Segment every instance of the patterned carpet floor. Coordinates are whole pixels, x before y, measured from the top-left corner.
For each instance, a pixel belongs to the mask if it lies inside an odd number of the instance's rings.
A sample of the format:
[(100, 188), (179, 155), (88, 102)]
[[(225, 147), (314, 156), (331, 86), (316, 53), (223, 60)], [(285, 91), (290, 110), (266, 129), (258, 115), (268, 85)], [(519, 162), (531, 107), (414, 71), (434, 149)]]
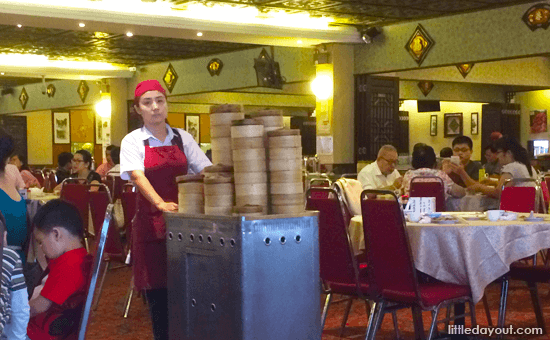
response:
[[(131, 278), (131, 268), (126, 268), (112, 270), (108, 273), (97, 311), (93, 315), (88, 328), (87, 339), (92, 340), (148, 340), (153, 339), (150, 320), (147, 308), (142, 299), (134, 296), (128, 318), (124, 320), (123, 315), (124, 302)], [(336, 303), (331, 306), (321, 340), (353, 339), (364, 339), (367, 324), (366, 309), (365, 303), (357, 300), (353, 305), (343, 337), (339, 337), (340, 331), (340, 325), (344, 311), (345, 303)], [(527, 287), (519, 282), (511, 282), (510, 288), (506, 322), (514, 327), (537, 327), (529, 293)], [(411, 310), (402, 310), (397, 313), (401, 339), (405, 340), (414, 339)], [(496, 322), (500, 289), (500, 285), (494, 284), (486, 289), (494, 324)], [(550, 284), (540, 284), (539, 289), (546, 323), (550, 326)], [(391, 314), (387, 314), (377, 335), (377, 339), (395, 339)], [(482, 303), (476, 305), (477, 320), (480, 326), (488, 326)], [(524, 339), (535, 340), (550, 339), (550, 335), (539, 335), (537, 336), (508, 336), (504, 339)], [(424, 328), (428, 329), (431, 316), (429, 312), (423, 312)], [(474, 339), (487, 339), (482, 336)], [(465, 323), (469, 325), (469, 318)], [(334, 300), (339, 300), (337, 295)], [(439, 329), (443, 329), (442, 324)]]

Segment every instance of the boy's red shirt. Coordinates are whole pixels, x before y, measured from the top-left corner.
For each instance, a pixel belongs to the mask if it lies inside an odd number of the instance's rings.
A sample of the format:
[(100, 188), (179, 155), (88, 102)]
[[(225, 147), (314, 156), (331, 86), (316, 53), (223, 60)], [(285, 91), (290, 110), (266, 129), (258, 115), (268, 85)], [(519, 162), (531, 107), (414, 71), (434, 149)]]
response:
[(49, 328), (51, 323), (62, 314), (63, 311), (77, 308), (83, 305), (85, 301), (92, 261), (92, 256), (88, 254), (85, 248), (79, 248), (65, 253), (58, 258), (50, 261), (48, 265), (49, 274), (47, 279), (41, 292), (42, 296), (53, 302), (52, 306), (48, 310), (33, 317), (29, 320), (27, 331), (29, 338), (33, 340), (55, 340), (63, 338), (68, 339), (77, 338), (76, 331), (74, 336), (53, 336), (49, 334)]

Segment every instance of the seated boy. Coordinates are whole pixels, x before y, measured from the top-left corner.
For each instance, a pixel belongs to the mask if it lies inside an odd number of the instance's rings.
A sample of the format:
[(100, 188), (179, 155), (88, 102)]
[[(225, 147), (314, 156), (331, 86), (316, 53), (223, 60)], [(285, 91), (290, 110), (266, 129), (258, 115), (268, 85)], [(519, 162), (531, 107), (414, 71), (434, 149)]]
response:
[(52, 200), (39, 209), (33, 220), (35, 236), (48, 261), (48, 266), (43, 274), (48, 275), (44, 285), (36, 288), (30, 301), (30, 319), (27, 331), (28, 337), (33, 340), (76, 339), (86, 294), (92, 261), (92, 257), (87, 252), (82, 243), (83, 231), (83, 222), (76, 207), (71, 204), (61, 200)]

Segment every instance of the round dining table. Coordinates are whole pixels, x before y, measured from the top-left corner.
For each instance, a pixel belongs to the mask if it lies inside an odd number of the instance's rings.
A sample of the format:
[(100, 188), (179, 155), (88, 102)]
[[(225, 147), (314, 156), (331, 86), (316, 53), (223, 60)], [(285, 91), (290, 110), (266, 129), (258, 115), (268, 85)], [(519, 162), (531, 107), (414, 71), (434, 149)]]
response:
[[(529, 214), (519, 214), (516, 220), (507, 221), (501, 220), (493, 222), (486, 219), (485, 214), (456, 212), (447, 214), (456, 215), (458, 223), (454, 224), (444, 224), (430, 223), (424, 224), (407, 222), (406, 229), (415, 265), (418, 270), (444, 282), (471, 286), (473, 300), (477, 303), (482, 297), (486, 286), (508, 272), (512, 262), (516, 261), (535, 254), (540, 250), (550, 248), (550, 215), (534, 214), (543, 219), (535, 222), (526, 221), (525, 217)], [(349, 228), (349, 233), (355, 253), (358, 254), (365, 249), (362, 215), (352, 217)]]

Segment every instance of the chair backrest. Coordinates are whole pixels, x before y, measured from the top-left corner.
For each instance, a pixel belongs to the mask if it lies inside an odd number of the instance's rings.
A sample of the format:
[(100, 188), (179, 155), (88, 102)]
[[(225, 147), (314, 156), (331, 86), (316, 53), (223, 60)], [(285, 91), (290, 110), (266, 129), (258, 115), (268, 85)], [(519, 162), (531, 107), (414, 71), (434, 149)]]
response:
[[(361, 200), (363, 223), (363, 227), (367, 257), (369, 282), (380, 296), (384, 297), (386, 291), (396, 291), (405, 292), (411, 302), (419, 300), (417, 280), (405, 225), (403, 214), (396, 196), (392, 191), (380, 190), (364, 190), (361, 195)], [(391, 195), (393, 199), (382, 199), (375, 195)]]
[(44, 175), (42, 171), (38, 169), (33, 169), (31, 172), (33, 176), (37, 179), (40, 184), (41, 188), (44, 184)]
[(45, 177), (43, 186), (44, 190), (43, 191), (47, 193), (51, 193), (57, 184), (55, 172), (51, 171), (49, 171)]
[(98, 278), (108, 234), (109, 226), (111, 222), (113, 209), (113, 205), (109, 204), (106, 210), (100, 234), (96, 235), (99, 241), (98, 240), (97, 248), (93, 263), (90, 281), (88, 288), (82, 316), (80, 323), (78, 336), (78, 340), (85, 340), (87, 327), (89, 320), (91, 309)]
[(357, 180), (358, 176), (358, 174), (356, 173), (345, 173), (340, 176), (340, 178), (353, 179)]
[(137, 205), (138, 193), (135, 188), (131, 183), (129, 183), (124, 185), (122, 190), (121, 197), (121, 201), (123, 209), (124, 219), (124, 224), (123, 228), (126, 232), (127, 240), (130, 241), (132, 229), (132, 222), (137, 212)]
[(89, 196), (88, 188), (84, 181), (78, 179), (68, 178), (62, 182), (60, 197), (61, 199), (69, 202), (75, 205), (79, 211), (83, 222), (84, 229), (86, 234), (88, 233), (88, 224), (89, 212), (88, 208)]
[(548, 184), (548, 182), (545, 177), (545, 179), (540, 182), (542, 194), (545, 206), (545, 208), (547, 208), (550, 202), (550, 192)]
[[(513, 178), (513, 179), (505, 181), (502, 190), (500, 198), (500, 209), (516, 212), (525, 213), (532, 211), (538, 212), (539, 210), (536, 208), (540, 206), (540, 196), (542, 196), (542, 191), (537, 181), (532, 178)], [(524, 184), (527, 183), (533, 186), (516, 186), (519, 184)]]
[[(337, 193), (334, 189), (324, 188), (310, 188), (306, 194), (306, 210), (319, 210), (319, 237), (320, 271), (321, 279), (326, 282), (335, 282), (347, 284), (357, 284), (358, 280), (358, 269), (347, 230), (349, 221), (345, 221), (342, 211), (342, 203)], [(323, 195), (314, 194), (319, 192), (323, 192)]]
[(436, 197), (436, 211), (442, 212), (446, 210), (445, 196), (445, 189), (443, 180), (441, 178), (434, 176), (419, 176), (411, 178), (410, 186), (409, 197)]
[(334, 184), (335, 188), (339, 189), (343, 200), (347, 208), (351, 215), (361, 215), (361, 208), (360, 197), (362, 190), (362, 185), (358, 180), (354, 179), (344, 178), (339, 178)]

